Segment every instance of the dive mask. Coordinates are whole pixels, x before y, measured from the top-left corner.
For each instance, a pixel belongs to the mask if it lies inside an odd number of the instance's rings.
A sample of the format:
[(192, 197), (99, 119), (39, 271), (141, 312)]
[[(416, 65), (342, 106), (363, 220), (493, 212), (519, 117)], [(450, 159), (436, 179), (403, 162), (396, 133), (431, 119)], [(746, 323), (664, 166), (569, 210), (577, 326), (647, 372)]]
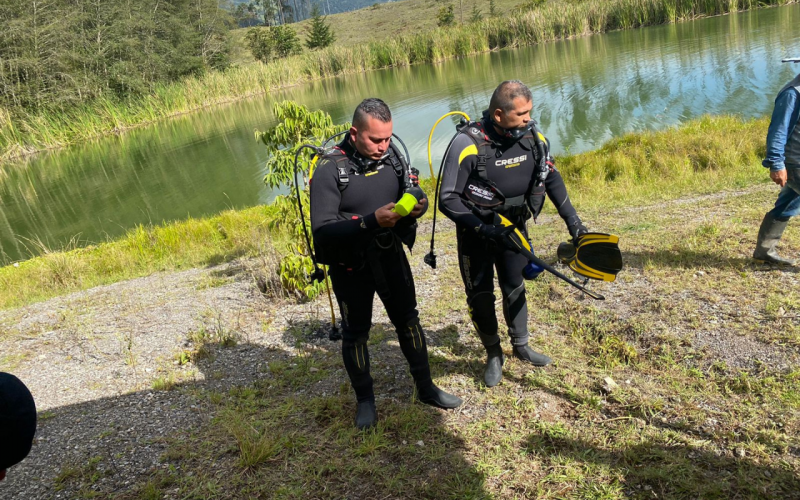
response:
[(502, 127), (493, 120), (493, 123), (495, 126), (503, 131), (503, 138), (514, 142), (518, 141), (524, 137), (529, 130), (529, 126), (522, 127), (510, 128), (506, 128)]

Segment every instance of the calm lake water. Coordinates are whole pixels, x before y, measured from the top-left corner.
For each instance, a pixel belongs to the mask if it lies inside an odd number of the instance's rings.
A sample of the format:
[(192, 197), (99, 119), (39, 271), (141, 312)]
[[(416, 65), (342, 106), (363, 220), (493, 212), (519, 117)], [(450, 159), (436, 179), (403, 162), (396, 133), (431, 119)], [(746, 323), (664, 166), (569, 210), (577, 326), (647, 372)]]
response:
[[(409, 146), (415, 166), (427, 174), (426, 138), (435, 120), (448, 111), (461, 110), (476, 118), (487, 105), (492, 90), (501, 80), (518, 78), (530, 85), (534, 96), (534, 116), (558, 153), (588, 151), (617, 136), (630, 131), (665, 128), (705, 114), (735, 113), (749, 118), (770, 113), (775, 92), (800, 70), (800, 65), (780, 64), (781, 57), (800, 55), (800, 4), (672, 25), (617, 32), (514, 50), (506, 50), (438, 64), (387, 70), (317, 82), (278, 93), (172, 119), (116, 137), (37, 156), (24, 162), (0, 167), (0, 265), (37, 254), (42, 244), (58, 249), (71, 240), (81, 245), (117, 237), (136, 225), (210, 215), (228, 208), (241, 208), (269, 202), (275, 195), (261, 183), (266, 155), (263, 147), (254, 141), (254, 129), (266, 129), (275, 123), (270, 109), (274, 100), (291, 99), (331, 114), (337, 122), (348, 121), (362, 97), (377, 96), (387, 101), (393, 109), (395, 130)], [(435, 166), (454, 129), (444, 122), (436, 131), (434, 155)]]

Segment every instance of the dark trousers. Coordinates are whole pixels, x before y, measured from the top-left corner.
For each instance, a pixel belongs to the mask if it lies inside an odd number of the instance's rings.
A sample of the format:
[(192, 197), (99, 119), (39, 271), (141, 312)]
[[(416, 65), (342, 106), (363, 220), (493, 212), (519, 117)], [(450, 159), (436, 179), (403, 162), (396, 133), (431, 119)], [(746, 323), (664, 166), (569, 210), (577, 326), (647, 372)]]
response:
[(359, 268), (348, 268), (338, 265), (331, 266), (329, 271), (333, 289), (340, 307), (343, 334), (342, 353), (344, 364), (359, 402), (374, 400), (373, 380), (370, 375), (369, 354), (367, 347), (372, 320), (373, 298), (377, 292), (397, 333), (401, 349), (409, 364), (411, 374), (418, 388), (428, 387), (432, 383), (430, 373), (425, 336), (419, 322), (413, 278), (409, 264), (400, 243), (396, 242), (390, 249), (380, 251)]
[[(499, 285), (501, 290), (503, 311), (513, 346), (528, 344), (527, 310), (524, 281), (522, 271), (528, 260), (520, 254), (503, 248), (498, 249), (494, 243), (483, 240), (470, 228), (457, 227), (459, 265), (466, 292), (469, 313), (473, 323), (484, 346), (491, 346), (500, 341), (498, 333), (498, 323), (495, 310), (494, 279), (494, 271), (496, 267)], [(524, 223), (517, 226), (524, 229)]]

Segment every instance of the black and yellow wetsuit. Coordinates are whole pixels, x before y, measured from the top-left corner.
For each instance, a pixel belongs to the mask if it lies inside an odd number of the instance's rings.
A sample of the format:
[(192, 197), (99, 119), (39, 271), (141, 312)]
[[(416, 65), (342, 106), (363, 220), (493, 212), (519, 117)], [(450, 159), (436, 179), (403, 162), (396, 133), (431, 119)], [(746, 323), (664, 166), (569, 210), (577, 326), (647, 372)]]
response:
[(545, 192), (556, 206), (572, 237), (586, 231), (567, 194), (562, 178), (552, 164), (544, 185), (534, 182), (538, 159), (531, 130), (519, 140), (513, 141), (500, 137), (489, 123), (486, 112), (481, 122), (467, 125), (454, 140), (447, 153), (442, 176), (439, 209), (457, 224), (457, 232), (459, 264), (471, 318), (483, 344), (488, 347), (499, 343), (493, 280), (495, 267), (502, 295), (503, 311), (513, 346), (522, 346), (528, 344), (527, 308), (522, 271), (527, 262), (525, 257), (485, 239), (482, 229), (485, 223), (463, 200), (462, 194), (469, 178), (477, 174), (482, 156), (485, 175), (506, 198), (506, 204), (496, 210), (511, 221), (527, 235), (525, 221), (542, 210)]
[(330, 154), (320, 159), (310, 185), (311, 223), (315, 245), (319, 259), (330, 266), (329, 273), (341, 313), (343, 334), (342, 353), (345, 366), (359, 402), (374, 401), (374, 396), (367, 343), (372, 322), (373, 298), (377, 292), (397, 333), (401, 349), (409, 364), (410, 371), (419, 390), (432, 385), (425, 336), (419, 322), (413, 276), (402, 245), (415, 230), (415, 219), (410, 216), (402, 218), (393, 228), (380, 228), (374, 213), (379, 208), (400, 198), (404, 189), (404, 179), (399, 176), (392, 162), (402, 160), (391, 148), (387, 160), (365, 167), (347, 138)]

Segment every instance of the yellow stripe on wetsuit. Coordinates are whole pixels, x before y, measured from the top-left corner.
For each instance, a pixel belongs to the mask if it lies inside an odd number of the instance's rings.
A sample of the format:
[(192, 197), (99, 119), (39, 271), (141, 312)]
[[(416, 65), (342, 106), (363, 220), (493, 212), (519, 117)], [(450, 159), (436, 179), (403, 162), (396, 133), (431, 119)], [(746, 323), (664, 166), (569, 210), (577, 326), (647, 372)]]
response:
[(458, 164), (460, 165), (463, 160), (467, 157), (471, 155), (478, 155), (478, 151), (476, 146), (473, 144), (464, 149), (460, 154)]

